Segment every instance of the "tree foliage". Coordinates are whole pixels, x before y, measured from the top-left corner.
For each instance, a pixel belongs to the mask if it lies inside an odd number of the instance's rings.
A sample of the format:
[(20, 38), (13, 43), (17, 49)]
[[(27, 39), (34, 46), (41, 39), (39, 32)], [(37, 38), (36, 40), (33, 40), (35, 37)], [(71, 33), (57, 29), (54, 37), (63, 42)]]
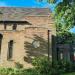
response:
[(56, 7), (55, 14), (55, 22), (57, 30), (58, 34), (59, 33), (70, 30), (73, 26), (74, 28), (74, 15), (75, 17), (74, 11), (75, 11), (73, 7), (72, 6), (72, 5), (67, 4), (69, 5), (64, 5), (61, 3)]
[[(49, 3), (55, 3), (57, 1), (55, 0), (45, 0)], [(44, 0), (37, 0), (38, 2), (42, 2)]]
[[(58, 44), (60, 41), (60, 43), (64, 43), (65, 40), (65, 42), (70, 39), (71, 39), (71, 38), (73, 34), (68, 31), (75, 26), (75, 0), (64, 0), (61, 2), (56, 6), (54, 15), (55, 19), (56, 30), (57, 36), (59, 40), (57, 40)], [(49, 4), (50, 3), (55, 3), (58, 1), (56, 0), (47, 0)], [(40, 0), (42, 1), (44, 0)], [(68, 39), (67, 40), (67, 38), (68, 38)]]
[[(74, 18), (75, 17), (75, 13), (74, 12), (75, 12), (75, 8), (74, 7), (75, 7), (75, 5), (74, 2), (72, 2), (68, 0), (63, 0), (64, 1), (58, 4), (55, 10), (55, 24), (56, 24), (56, 31), (57, 31), (57, 36), (59, 40), (56, 41), (59, 43), (60, 42), (60, 43), (63, 43), (69, 40), (72, 40), (71, 36), (72, 37), (73, 34), (68, 31), (75, 26), (75, 19)], [(61, 42), (60, 41), (61, 41)]]

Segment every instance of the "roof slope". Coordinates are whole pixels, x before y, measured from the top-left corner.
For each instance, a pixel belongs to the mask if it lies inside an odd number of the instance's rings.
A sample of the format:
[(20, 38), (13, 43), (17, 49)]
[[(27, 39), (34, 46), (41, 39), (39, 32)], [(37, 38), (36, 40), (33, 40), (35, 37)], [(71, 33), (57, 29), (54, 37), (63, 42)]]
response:
[(19, 7), (21, 8), (17, 7), (0, 7), (0, 21), (20, 21), (26, 16), (46, 16), (50, 15), (50, 10), (47, 8), (25, 8)]

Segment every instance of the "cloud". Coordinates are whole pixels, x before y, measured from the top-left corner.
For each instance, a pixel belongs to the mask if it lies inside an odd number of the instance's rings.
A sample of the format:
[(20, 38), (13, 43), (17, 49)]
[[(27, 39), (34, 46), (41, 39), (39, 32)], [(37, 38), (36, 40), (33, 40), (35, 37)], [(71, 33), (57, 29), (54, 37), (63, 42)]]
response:
[(6, 2), (0, 2), (0, 6), (7, 6)]

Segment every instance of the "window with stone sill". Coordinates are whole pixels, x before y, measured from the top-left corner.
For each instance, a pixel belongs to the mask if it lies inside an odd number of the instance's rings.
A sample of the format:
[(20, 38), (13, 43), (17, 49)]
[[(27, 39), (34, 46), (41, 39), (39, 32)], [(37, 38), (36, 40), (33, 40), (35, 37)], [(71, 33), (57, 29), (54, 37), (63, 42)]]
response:
[(8, 51), (7, 56), (7, 60), (12, 60), (13, 52), (13, 40), (10, 40), (8, 43)]
[(7, 28), (7, 24), (5, 22), (4, 24), (4, 30), (8, 29)]

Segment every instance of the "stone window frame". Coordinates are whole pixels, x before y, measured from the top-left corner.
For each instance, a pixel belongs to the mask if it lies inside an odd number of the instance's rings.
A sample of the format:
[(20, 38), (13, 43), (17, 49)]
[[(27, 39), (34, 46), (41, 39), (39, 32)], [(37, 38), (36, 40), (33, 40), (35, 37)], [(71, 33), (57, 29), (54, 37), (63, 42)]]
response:
[(4, 24), (4, 30), (8, 29), (7, 28), (7, 24), (5, 22)]
[(11, 39), (8, 43), (8, 51), (7, 56), (7, 60), (12, 60), (13, 54), (13, 47), (14, 41), (12, 40)]

